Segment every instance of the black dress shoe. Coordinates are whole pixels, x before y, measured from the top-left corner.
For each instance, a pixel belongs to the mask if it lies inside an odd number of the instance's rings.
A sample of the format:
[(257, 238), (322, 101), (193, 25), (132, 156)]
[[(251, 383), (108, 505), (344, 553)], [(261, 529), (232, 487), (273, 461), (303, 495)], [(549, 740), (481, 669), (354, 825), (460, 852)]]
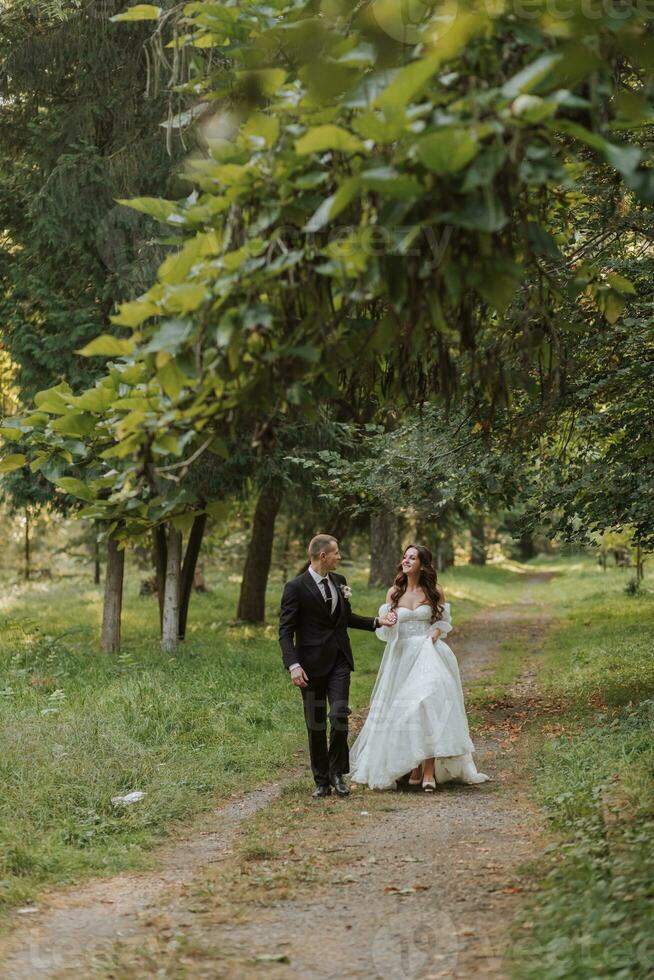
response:
[(312, 795), (312, 798), (318, 799), (323, 798), (330, 796), (331, 792), (331, 787), (328, 785), (318, 785)]
[(343, 779), (342, 775), (338, 774), (331, 777), (331, 784), (334, 788), (335, 791), (338, 796), (344, 797), (350, 794), (350, 790), (349, 788)]

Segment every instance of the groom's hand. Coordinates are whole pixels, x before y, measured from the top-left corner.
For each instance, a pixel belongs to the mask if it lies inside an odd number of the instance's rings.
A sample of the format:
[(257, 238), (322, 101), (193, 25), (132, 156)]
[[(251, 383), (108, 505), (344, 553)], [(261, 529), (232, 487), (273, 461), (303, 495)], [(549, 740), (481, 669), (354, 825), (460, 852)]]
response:
[(394, 626), (397, 621), (397, 616), (394, 611), (390, 611), (390, 612), (383, 616), (378, 618), (379, 626), (385, 626), (390, 627)]
[(308, 677), (302, 667), (298, 666), (291, 671), (291, 680), (294, 685), (302, 688), (306, 687), (308, 683)]

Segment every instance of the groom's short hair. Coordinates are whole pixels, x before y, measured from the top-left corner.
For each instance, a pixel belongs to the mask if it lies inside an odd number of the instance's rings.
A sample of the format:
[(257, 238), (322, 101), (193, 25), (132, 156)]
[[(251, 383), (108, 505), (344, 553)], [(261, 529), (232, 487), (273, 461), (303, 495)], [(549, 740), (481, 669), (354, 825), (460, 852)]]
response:
[(310, 559), (315, 559), (319, 557), (321, 553), (328, 550), (329, 545), (333, 544), (337, 545), (337, 539), (330, 535), (326, 534), (318, 534), (312, 538), (309, 544), (308, 551)]

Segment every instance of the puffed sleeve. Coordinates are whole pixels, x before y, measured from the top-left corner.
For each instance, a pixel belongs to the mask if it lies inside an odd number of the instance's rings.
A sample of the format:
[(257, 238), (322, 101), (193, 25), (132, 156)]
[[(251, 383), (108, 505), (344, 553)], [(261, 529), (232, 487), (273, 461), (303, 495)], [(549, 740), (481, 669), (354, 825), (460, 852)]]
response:
[(441, 638), (447, 637), (447, 635), (453, 628), (449, 603), (445, 603), (441, 619), (433, 623), (431, 627), (430, 634), (431, 636), (438, 628)]
[[(397, 623), (393, 627), (383, 626), (378, 627), (375, 631), (376, 636), (383, 642), (388, 642), (395, 634)], [(378, 613), (379, 617), (385, 616), (388, 612), (390, 607), (388, 603), (383, 603), (380, 607)]]

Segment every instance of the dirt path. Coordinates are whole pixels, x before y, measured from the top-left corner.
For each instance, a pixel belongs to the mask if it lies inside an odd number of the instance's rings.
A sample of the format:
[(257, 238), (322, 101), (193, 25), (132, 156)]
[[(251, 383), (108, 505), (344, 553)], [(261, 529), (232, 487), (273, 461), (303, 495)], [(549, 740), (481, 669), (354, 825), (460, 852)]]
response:
[[(38, 914), (16, 918), (16, 930), (0, 948), (0, 975), (7, 980), (74, 977), (159, 977), (240, 978), (266, 973), (282, 977), (470, 978), (507, 976), (501, 960), (509, 924), (529, 882), (516, 870), (544, 845), (540, 816), (526, 798), (517, 731), (535, 699), (528, 664), (508, 699), (486, 713), (483, 727), (475, 736), (477, 767), (494, 778), (475, 787), (445, 785), (436, 794), (376, 793), (357, 788), (347, 800), (309, 801), (307, 779), (271, 784), (200, 819), (182, 840), (176, 840), (157, 854), (161, 870), (142, 874), (127, 874), (42, 897)], [(507, 639), (533, 651), (545, 625), (544, 610), (529, 588), (520, 604), (485, 611), (455, 632), (452, 645), (458, 655), (465, 687), (491, 673), (498, 650)]]

